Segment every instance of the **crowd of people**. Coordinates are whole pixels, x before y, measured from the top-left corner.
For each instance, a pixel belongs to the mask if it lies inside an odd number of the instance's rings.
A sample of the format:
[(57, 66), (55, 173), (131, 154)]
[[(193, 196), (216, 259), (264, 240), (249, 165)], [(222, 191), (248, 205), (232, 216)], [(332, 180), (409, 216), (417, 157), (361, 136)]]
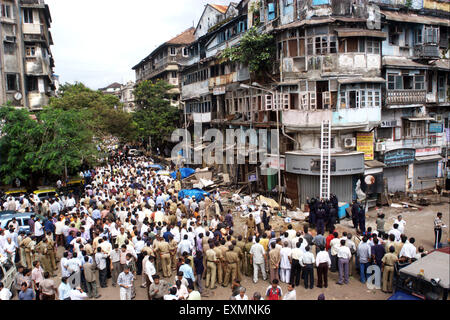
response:
[[(129, 158), (124, 155), (114, 154), (107, 165), (83, 173), (86, 184), (84, 192), (79, 197), (72, 194), (44, 201), (23, 195), (17, 199), (9, 198), (2, 204), (5, 209), (26, 212), (36, 212), (28, 222), (30, 232), (19, 231), (18, 222), (14, 218), (5, 229), (0, 231), (0, 254), (19, 265), (13, 289), (20, 300), (79, 300), (100, 298), (98, 287), (107, 288), (109, 283), (118, 289), (121, 300), (128, 300), (136, 298), (136, 285), (146, 289), (148, 300), (198, 300), (219, 286), (231, 287), (231, 300), (249, 300), (241, 283), (243, 276), (253, 277), (253, 282), (268, 281), (270, 285), (263, 294), (256, 292), (249, 298), (255, 300), (297, 300), (296, 288), (303, 285), (305, 289), (328, 287), (328, 276), (331, 271), (339, 274), (339, 285), (349, 284), (349, 277), (358, 273), (361, 283), (367, 282), (367, 267), (372, 264), (378, 265), (383, 272), (382, 291), (392, 292), (394, 268), (400, 263), (409, 263), (426, 255), (422, 246), (416, 247), (415, 238), (405, 236), (405, 222), (400, 215), (390, 231), (384, 230), (384, 214), (379, 214), (376, 231), (365, 227), (361, 205), (356, 202), (352, 206), (356, 234), (336, 232), (338, 201), (334, 195), (329, 201), (307, 200), (310, 207), (310, 226), (315, 227), (316, 233), (307, 225), (301, 231), (288, 224), (285, 231), (277, 235), (270, 223), (272, 211), (265, 205), (250, 213), (246, 222), (247, 234), (236, 234), (231, 210), (224, 210), (219, 188), (211, 194), (205, 193), (196, 197), (178, 197), (183, 184), (178, 170), (175, 178), (158, 174), (149, 158)], [(0, 283), (0, 300), (9, 300), (13, 294)], [(280, 283), (288, 283), (288, 290), (283, 294)], [(61, 274), (61, 283), (56, 285), (58, 270)], [(74, 277), (79, 277), (79, 285), (72, 285)], [(435, 224), (437, 229), (443, 225), (440, 219)], [(313, 274), (317, 268), (317, 281)]]

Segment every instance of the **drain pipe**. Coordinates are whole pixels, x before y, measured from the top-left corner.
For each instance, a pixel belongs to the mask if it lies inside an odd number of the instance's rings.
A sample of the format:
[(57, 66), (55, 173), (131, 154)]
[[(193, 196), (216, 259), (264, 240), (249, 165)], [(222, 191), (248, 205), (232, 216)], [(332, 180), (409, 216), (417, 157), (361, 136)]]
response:
[(299, 149), (296, 147), (299, 145), (298, 141), (293, 138), (286, 133), (285, 130), (285, 126), (286, 125), (282, 124), (282, 134), (286, 137), (293, 141), (294, 141), (295, 145), (295, 149)]

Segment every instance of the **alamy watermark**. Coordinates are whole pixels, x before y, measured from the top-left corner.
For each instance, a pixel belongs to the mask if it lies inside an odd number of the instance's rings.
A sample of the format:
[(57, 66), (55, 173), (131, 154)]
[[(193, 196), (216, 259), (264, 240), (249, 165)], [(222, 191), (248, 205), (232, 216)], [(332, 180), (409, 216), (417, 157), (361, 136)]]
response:
[(194, 138), (187, 129), (178, 129), (173, 132), (171, 138), (171, 142), (178, 143), (172, 150), (171, 155), (172, 161), (176, 163), (182, 161), (186, 164), (195, 164), (199, 165), (205, 163), (208, 165), (231, 164), (256, 164), (261, 163), (261, 175), (267, 175), (272, 174), (275, 168), (269, 169), (271, 159), (279, 153), (279, 131), (274, 129), (269, 130), (265, 129), (249, 129), (245, 130), (241, 129), (226, 129), (222, 131), (214, 128), (208, 129), (204, 132), (201, 124), (197, 122), (194, 126)]

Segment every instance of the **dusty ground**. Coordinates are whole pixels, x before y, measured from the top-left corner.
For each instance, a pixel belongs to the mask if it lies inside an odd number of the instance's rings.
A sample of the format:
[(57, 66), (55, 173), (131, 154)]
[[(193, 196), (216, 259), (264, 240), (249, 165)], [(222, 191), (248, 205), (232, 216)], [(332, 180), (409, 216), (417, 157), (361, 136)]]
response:
[[(442, 198), (442, 202), (447, 201), (447, 203), (425, 207), (421, 210), (407, 209), (398, 209), (386, 207), (382, 209), (386, 216), (386, 223), (385, 227), (388, 232), (392, 226), (395, 218), (398, 214), (402, 214), (406, 222), (405, 233), (410, 237), (412, 236), (416, 238), (416, 246), (424, 245), (425, 250), (432, 250), (434, 242), (433, 222), (437, 212), (442, 212), (444, 221), (446, 225), (450, 225), (449, 214), (449, 207), (448, 198)], [(360, 283), (358, 276), (350, 278), (350, 284), (342, 286), (336, 284), (338, 277), (338, 273), (329, 273), (329, 285), (327, 289), (316, 288), (307, 290), (302, 286), (296, 288), (298, 300), (316, 300), (321, 293), (324, 293), (327, 300), (386, 300), (391, 295), (383, 293), (379, 290), (370, 290), (364, 285)], [(261, 280), (255, 285), (250, 277), (243, 276), (242, 285), (247, 288), (247, 294), (250, 298), (254, 292), (259, 291), (263, 295), (270, 282)], [(208, 296), (203, 298), (205, 300), (228, 300), (231, 294), (231, 289), (219, 286), (216, 290), (209, 291)], [(104, 289), (98, 289), (101, 296), (100, 300), (119, 300), (119, 289), (111, 286), (111, 280), (108, 280), (109, 287)], [(139, 288), (142, 280), (140, 275), (135, 283), (136, 287), (136, 300), (147, 300), (146, 289)], [(348, 231), (353, 232), (351, 220), (344, 220), (337, 226), (338, 232)], [(244, 221), (237, 213), (235, 216), (236, 234), (242, 233), (242, 225)], [(376, 211), (372, 210), (366, 223), (366, 227), (370, 226), (375, 229)], [(442, 242), (445, 243), (449, 238), (448, 228), (443, 231)], [(302, 229), (301, 223), (294, 223), (294, 228), (298, 230)], [(281, 284), (283, 291), (287, 290), (287, 284)], [(276, 225), (280, 224), (280, 218), (276, 217)], [(59, 286), (60, 277), (54, 278)], [(62, 248), (58, 253), (62, 256)], [(315, 281), (317, 281), (317, 276), (315, 272)]]

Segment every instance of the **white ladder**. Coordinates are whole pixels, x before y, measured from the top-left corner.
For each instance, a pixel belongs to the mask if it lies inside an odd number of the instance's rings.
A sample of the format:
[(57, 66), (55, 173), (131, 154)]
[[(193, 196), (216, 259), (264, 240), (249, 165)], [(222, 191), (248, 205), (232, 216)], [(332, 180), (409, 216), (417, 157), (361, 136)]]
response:
[(331, 121), (323, 121), (321, 125), (321, 155), (320, 178), (320, 198), (326, 200), (330, 198), (330, 177), (331, 171), (330, 173), (331, 159)]

